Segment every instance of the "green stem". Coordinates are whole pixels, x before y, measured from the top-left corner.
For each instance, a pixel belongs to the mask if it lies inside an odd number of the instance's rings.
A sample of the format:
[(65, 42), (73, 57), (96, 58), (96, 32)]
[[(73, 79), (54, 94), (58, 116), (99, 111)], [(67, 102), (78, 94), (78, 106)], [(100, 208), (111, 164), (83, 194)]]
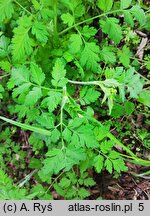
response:
[(90, 18), (83, 21), (77, 23), (65, 29), (58, 34), (60, 35), (66, 33), (66, 32), (75, 27), (85, 23), (88, 22), (92, 21), (93, 20), (107, 15), (115, 13), (121, 12), (124, 10), (118, 9), (120, 10), (116, 10), (104, 13)]
[[(133, 159), (136, 161), (143, 163), (148, 164), (150, 165), (150, 161), (141, 159), (142, 158), (139, 158), (129, 149), (119, 140), (112, 134), (110, 133), (112, 132), (108, 132), (106, 136), (110, 139), (114, 141), (115, 143), (116, 144), (122, 147), (128, 154), (132, 156), (132, 160)], [(102, 126), (102, 124), (98, 121), (95, 119), (91, 117), (88, 117), (86, 114), (86, 116), (89, 120), (94, 122), (100, 126)]]
[[(124, 151), (125, 150), (131, 157), (129, 157), (133, 159), (131, 160), (134, 160), (138, 162), (149, 166), (150, 165), (150, 161), (148, 160), (146, 160), (139, 158), (129, 149), (119, 140), (112, 134), (110, 133), (112, 132), (108, 132), (106, 136), (107, 137), (112, 140), (114, 141), (114, 143), (122, 147)], [(100, 126), (101, 127), (103, 126), (101, 122), (98, 121), (93, 117), (88, 116), (87, 114), (78, 107), (78, 111), (90, 121)], [(74, 100), (69, 96), (71, 103), (75, 105), (76, 104)]]
[(56, 177), (52, 183), (48, 188), (45, 193), (45, 194), (52, 188), (55, 183), (64, 173), (64, 171), (62, 172)]
[(17, 0), (13, 0), (16, 4), (20, 6), (23, 10), (32, 16), (33, 16), (33, 14), (20, 4)]
[(61, 107), (60, 116), (60, 125), (61, 135), (62, 149), (64, 149), (65, 148), (63, 136), (62, 137), (63, 129), (63, 124), (64, 126), (63, 121), (63, 110), (66, 103), (68, 99), (66, 88), (66, 87), (67, 86), (63, 87), (63, 94)]
[(57, 46), (58, 42), (58, 35), (57, 22), (57, 2), (58, 4), (57, 0), (54, 0), (54, 7), (53, 5), (54, 11), (54, 15), (55, 13), (54, 20), (54, 42)]
[(69, 83), (81, 85), (98, 85), (98, 82), (97, 81), (93, 81), (81, 82), (83, 81), (79, 82), (81, 81), (76, 81), (68, 80)]
[(146, 81), (148, 82), (145, 84), (150, 84), (150, 80), (145, 77), (135, 70), (135, 73), (139, 75), (141, 77)]
[[(62, 90), (60, 89), (52, 89), (47, 87), (41, 86), (40, 85), (40, 88), (45, 90), (52, 91), (62, 92)], [(30, 82), (31, 84), (32, 85), (36, 87), (39, 87), (39, 86), (35, 84)]]
[(6, 77), (10, 76), (10, 74), (6, 74), (2, 76), (0, 76), (0, 79), (2, 79)]

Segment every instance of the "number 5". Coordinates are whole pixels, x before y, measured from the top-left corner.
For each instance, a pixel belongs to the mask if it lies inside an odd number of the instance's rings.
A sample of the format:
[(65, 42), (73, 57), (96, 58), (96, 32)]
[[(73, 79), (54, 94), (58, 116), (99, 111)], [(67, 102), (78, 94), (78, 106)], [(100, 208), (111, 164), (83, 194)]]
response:
[(144, 203), (139, 203), (139, 204), (138, 208), (139, 206), (138, 210), (140, 211), (143, 211), (144, 209)]

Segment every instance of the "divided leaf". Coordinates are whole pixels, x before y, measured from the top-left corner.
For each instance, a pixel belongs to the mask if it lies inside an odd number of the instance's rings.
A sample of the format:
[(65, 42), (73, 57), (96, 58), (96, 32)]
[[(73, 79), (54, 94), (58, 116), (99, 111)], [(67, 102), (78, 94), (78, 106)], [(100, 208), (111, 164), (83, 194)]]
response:
[(88, 39), (96, 35), (97, 31), (94, 27), (89, 27), (87, 24), (86, 27), (85, 25), (81, 31), (81, 34)]
[(12, 53), (14, 61), (21, 61), (27, 58), (32, 52), (32, 41), (30, 37), (29, 36), (29, 31), (31, 27), (32, 24), (30, 18), (25, 16), (20, 19), (18, 23), (20, 25), (14, 29), (14, 36), (12, 40)]
[(114, 170), (118, 172), (120, 175), (121, 171), (127, 171), (128, 169), (126, 165), (125, 167), (125, 164), (123, 160), (121, 159), (115, 159), (117, 160), (112, 160)]
[(80, 51), (82, 44), (82, 40), (79, 34), (72, 34), (70, 38), (70, 40), (69, 49), (72, 54), (78, 53)]
[(97, 142), (93, 132), (92, 130), (93, 126), (92, 128), (91, 126), (87, 124), (88, 125), (82, 125), (78, 128), (75, 128), (71, 138), (71, 144), (75, 146), (83, 147), (86, 146), (87, 148), (91, 148), (98, 147), (98, 142)]
[(74, 21), (74, 17), (69, 13), (65, 13), (67, 14), (63, 14), (61, 17), (61, 18), (63, 21), (63, 23), (68, 25), (69, 27), (73, 25)]
[(42, 70), (37, 64), (33, 63), (31, 63), (31, 71), (32, 81), (38, 85), (40, 86), (43, 82), (45, 79), (45, 75), (42, 71)]
[(37, 40), (42, 43), (46, 43), (48, 40), (48, 36), (49, 34), (47, 30), (46, 25), (41, 22), (38, 21), (37, 23), (37, 21), (33, 24), (32, 29), (32, 34), (36, 36)]
[(99, 99), (100, 93), (92, 88), (89, 88), (83, 98), (86, 103), (87, 104), (91, 104), (93, 102), (97, 101), (98, 97)]
[(94, 166), (97, 173), (100, 173), (102, 171), (103, 167), (104, 157), (101, 155), (99, 155), (95, 157), (93, 163)]
[(76, 148), (72, 146), (68, 146), (64, 151), (61, 149), (54, 149), (48, 152), (46, 155), (48, 158), (47, 157), (44, 161), (44, 166), (42, 170), (43, 170), (44, 174), (49, 174), (47, 173), (53, 174), (57, 174), (60, 170), (64, 169), (65, 171), (69, 171), (72, 167), (73, 165), (78, 164), (81, 160), (85, 160), (85, 156), (84, 149), (78, 148)]
[(101, 49), (100, 56), (101, 60), (107, 63), (115, 64), (114, 63), (116, 62), (116, 58), (115, 54), (112, 50), (111, 47), (108, 46), (106, 47), (103, 46), (102, 51)]
[(108, 37), (112, 40), (117, 44), (121, 41), (122, 37), (122, 31), (121, 26), (117, 23), (119, 23), (119, 20), (115, 18), (111, 18), (113, 17), (109, 18), (108, 18), (104, 21), (105, 20), (100, 21), (100, 23), (102, 30), (105, 34), (108, 34)]
[(26, 97), (25, 102), (26, 105), (33, 105), (37, 103), (37, 102), (42, 96), (41, 88), (39, 87), (33, 87), (33, 88), (28, 94)]
[(43, 100), (41, 105), (44, 107), (47, 107), (49, 111), (50, 112), (54, 111), (54, 110), (61, 102), (62, 98), (62, 94), (58, 92), (52, 91), (51, 91), (48, 93), (49, 97), (47, 97)]
[(14, 82), (16, 85), (20, 85), (24, 83), (29, 83), (30, 81), (30, 71), (24, 66), (23, 66), (19, 68), (14, 68), (12, 71), (12, 77), (14, 81)]
[(97, 5), (101, 10), (105, 12), (110, 11), (113, 5), (113, 0), (98, 0)]
[(124, 18), (126, 23), (132, 27), (134, 27), (134, 22), (132, 14), (131, 15), (130, 11), (126, 10), (123, 11), (124, 15)]
[(65, 167), (65, 162), (64, 155), (61, 149), (54, 149), (50, 151), (45, 155), (49, 158), (47, 158), (43, 161), (44, 165), (44, 168), (43, 166), (42, 170), (44, 174), (45, 175), (49, 174), (53, 175), (51, 174), (56, 174)]
[(141, 80), (140, 75), (136, 74), (134, 74), (134, 68), (131, 68), (127, 70), (125, 74), (125, 83), (127, 83), (128, 90), (130, 94), (131, 99), (132, 98), (138, 98), (138, 96), (142, 91), (144, 83), (142, 79)]
[(53, 86), (60, 87), (66, 86), (64, 85), (67, 83), (67, 79), (65, 78), (66, 72), (67, 71), (63, 68), (65, 68), (65, 64), (62, 59), (58, 58), (55, 63), (54, 67), (53, 68), (52, 75), (53, 79), (52, 82)]
[(13, 0), (0, 0), (0, 11), (1, 13), (0, 18), (0, 22), (4, 21), (6, 19), (10, 19), (11, 18), (13, 13), (14, 13), (13, 2)]
[(29, 92), (29, 89), (31, 85), (30, 83), (25, 83), (21, 85), (20, 85), (16, 88), (13, 90), (13, 94), (12, 95), (14, 98), (18, 96), (19, 95), (26, 93), (28, 90)]
[(125, 45), (124, 45), (121, 51), (120, 49), (118, 52), (119, 59), (121, 63), (122, 63), (124, 67), (129, 67), (130, 63), (130, 59), (131, 55), (130, 49)]
[(138, 5), (133, 6), (130, 10), (130, 11), (138, 22), (139, 22), (141, 26), (145, 25), (146, 23), (146, 16), (143, 10), (144, 9), (140, 9), (142, 8)]
[(86, 42), (85, 46), (81, 54), (80, 62), (82, 67), (84, 67), (85, 66), (87, 70), (93, 70), (91, 71), (96, 72), (99, 67), (99, 64), (98, 63), (100, 59), (98, 54), (100, 53), (99, 47), (93, 42)]
[(37, 122), (42, 126), (40, 127), (46, 127), (44, 128), (50, 129), (54, 128), (54, 120), (52, 116), (48, 113), (42, 113), (41, 116), (40, 116), (37, 118)]
[(129, 7), (131, 5), (132, 1), (133, 0), (121, 0), (121, 9), (125, 9)]

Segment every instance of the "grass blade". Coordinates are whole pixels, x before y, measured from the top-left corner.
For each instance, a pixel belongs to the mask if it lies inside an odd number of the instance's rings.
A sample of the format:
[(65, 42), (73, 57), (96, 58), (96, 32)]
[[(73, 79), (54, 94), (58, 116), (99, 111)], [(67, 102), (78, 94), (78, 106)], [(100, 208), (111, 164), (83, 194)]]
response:
[(9, 123), (16, 126), (21, 128), (25, 130), (29, 130), (40, 134), (50, 136), (51, 134), (51, 132), (47, 130), (40, 128), (28, 125), (28, 124), (21, 123), (7, 118), (2, 116), (0, 116), (0, 119)]

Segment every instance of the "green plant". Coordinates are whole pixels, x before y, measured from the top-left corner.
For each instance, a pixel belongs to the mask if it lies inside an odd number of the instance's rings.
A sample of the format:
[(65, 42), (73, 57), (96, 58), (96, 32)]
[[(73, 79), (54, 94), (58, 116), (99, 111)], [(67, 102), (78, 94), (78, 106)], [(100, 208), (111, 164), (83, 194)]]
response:
[[(11, 115), (15, 116), (15, 120), (0, 115), (0, 119), (23, 129), (32, 131), (28, 142), (33, 145), (33, 151), (38, 155), (43, 154), (41, 160), (43, 165), (38, 172), (38, 180), (50, 184), (52, 176), (59, 175), (62, 171), (66, 175), (60, 179), (60, 182), (55, 184), (54, 188), (67, 199), (72, 198), (84, 198), (90, 196), (82, 186), (89, 186), (94, 184), (93, 180), (81, 179), (87, 177), (87, 170), (93, 168), (99, 173), (105, 169), (110, 173), (117, 172), (128, 171), (123, 159), (127, 158), (136, 163), (148, 166), (150, 165), (150, 161), (139, 157), (131, 151), (129, 147), (124, 144), (110, 132), (109, 126), (102, 123), (94, 118), (94, 111), (108, 107), (108, 111), (102, 114), (116, 118), (125, 115), (131, 115), (135, 109), (134, 102), (128, 101), (136, 99), (146, 105), (148, 102), (144, 96), (143, 85), (148, 82), (139, 74), (131, 59), (134, 53), (130, 46), (130, 37), (127, 38), (126, 33), (133, 29), (138, 25), (140, 29), (147, 29), (147, 16), (140, 4), (130, 0), (124, 1), (100, 0), (102, 1), (76, 0), (53, 0), (49, 1), (45, 0), (32, 0), (30, 3), (27, 1), (8, 0), (4, 1), (0, 0), (0, 9), (2, 12), (0, 19), (1, 36), (0, 37), (0, 66), (4, 73), (0, 78), (4, 80), (0, 86), (0, 100), (5, 101), (3, 94), (4, 91), (9, 92), (12, 103), (7, 107)], [(74, 175), (74, 179), (70, 180), (71, 170), (77, 167), (85, 166), (88, 164), (84, 173), (78, 176)], [(74, 184), (78, 184), (78, 193), (72, 194), (72, 188)], [(126, 153), (127, 155), (117, 152), (116, 145), (120, 146)], [(97, 32), (100, 32), (100, 36), (96, 39)], [(43, 151), (45, 145), (48, 152)], [(123, 23), (119, 20), (124, 16)], [(136, 44), (135, 39), (132, 43)], [(89, 184), (84, 182), (89, 181)], [(128, 42), (126, 46), (126, 39)]]

